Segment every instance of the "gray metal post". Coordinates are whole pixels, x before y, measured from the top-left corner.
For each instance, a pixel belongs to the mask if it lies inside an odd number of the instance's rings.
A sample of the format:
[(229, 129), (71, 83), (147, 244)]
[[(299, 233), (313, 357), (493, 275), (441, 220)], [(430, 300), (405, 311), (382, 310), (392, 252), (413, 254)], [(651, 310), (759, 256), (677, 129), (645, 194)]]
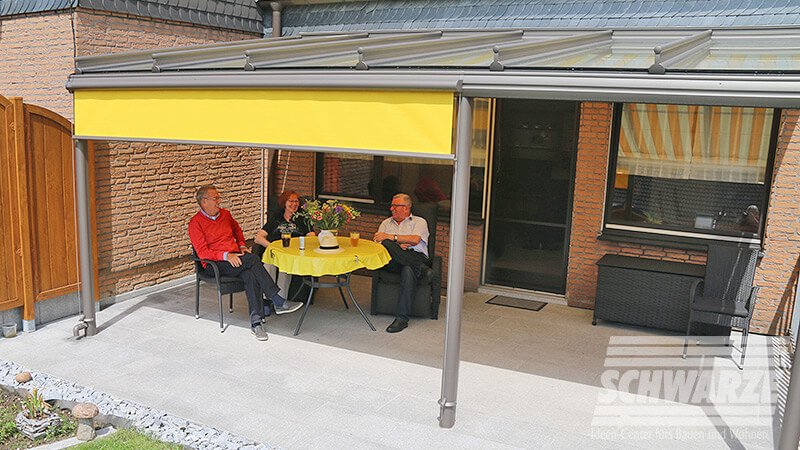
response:
[(79, 319), (79, 323), (74, 327), (73, 332), (77, 336), (80, 330), (85, 330), (86, 337), (96, 335), (96, 325), (93, 260), (92, 253), (91, 219), (90, 198), (89, 173), (88, 145), (86, 140), (77, 140), (75, 144), (75, 167), (78, 239), (81, 288), (80, 292), (82, 315)]
[(446, 321), (444, 356), (440, 405), (439, 425), (443, 428), (451, 428), (455, 422), (455, 415), (460, 357), (460, 336), (465, 264), (469, 188), (472, 112), (472, 99), (461, 97), (459, 101), (457, 132), (456, 157), (453, 180), (448, 269)]
[(778, 450), (797, 450), (800, 439), (800, 369), (798, 369), (800, 362), (800, 349), (796, 345), (794, 354), (790, 379), (786, 402), (782, 423)]

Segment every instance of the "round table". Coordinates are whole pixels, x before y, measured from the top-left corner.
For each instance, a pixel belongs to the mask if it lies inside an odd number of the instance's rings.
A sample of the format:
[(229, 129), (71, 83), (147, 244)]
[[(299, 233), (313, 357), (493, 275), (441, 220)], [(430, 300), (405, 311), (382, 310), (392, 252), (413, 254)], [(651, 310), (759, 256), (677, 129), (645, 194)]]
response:
[[(345, 306), (348, 307), (342, 288), (346, 288), (353, 303), (370, 328), (376, 330), (357, 302), (350, 288), (350, 276), (353, 271), (362, 268), (373, 270), (383, 267), (391, 260), (389, 253), (382, 245), (368, 240), (360, 239), (357, 246), (352, 246), (349, 238), (338, 237), (339, 249), (333, 250), (320, 249), (317, 237), (305, 237), (305, 249), (300, 251), (299, 244), (300, 237), (291, 238), (289, 247), (283, 247), (281, 240), (273, 241), (267, 248), (262, 258), (263, 262), (275, 265), (283, 272), (304, 277), (303, 282), (311, 288), (302, 314), (293, 335), (298, 334), (309, 307), (314, 290), (320, 288), (337, 287)], [(322, 282), (318, 279), (322, 276), (336, 276), (336, 282)]]
[(360, 239), (357, 247), (351, 246), (349, 238), (338, 237), (339, 249), (335, 250), (323, 250), (319, 248), (319, 240), (315, 237), (305, 237), (305, 250), (299, 250), (299, 237), (291, 238), (290, 247), (283, 247), (281, 240), (272, 241), (264, 253), (263, 262), (277, 266), (282, 272), (295, 275), (318, 277), (328, 275), (334, 276), (349, 273), (360, 268), (365, 268), (373, 270), (383, 267), (391, 260), (389, 253), (382, 245), (369, 240)]

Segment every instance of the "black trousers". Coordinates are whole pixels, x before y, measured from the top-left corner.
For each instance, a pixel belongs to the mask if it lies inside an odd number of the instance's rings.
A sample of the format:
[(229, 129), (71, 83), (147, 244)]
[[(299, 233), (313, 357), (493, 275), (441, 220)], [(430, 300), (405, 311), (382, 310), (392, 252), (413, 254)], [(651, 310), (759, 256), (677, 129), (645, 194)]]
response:
[(394, 241), (387, 239), (380, 243), (388, 250), (392, 260), (383, 268), (391, 272), (400, 274), (400, 293), (395, 314), (396, 318), (401, 320), (408, 321), (412, 303), (418, 283), (422, 276), (426, 267), (429, 263), (429, 259), (422, 253), (412, 250), (404, 250)]
[[(221, 275), (231, 277), (240, 278), (244, 282), (250, 317), (251, 326), (259, 324), (264, 315), (264, 305), (263, 301), (264, 297), (270, 299), (279, 292), (279, 289), (271, 277), (266, 270), (260, 258), (252, 253), (247, 253), (239, 257), (243, 263), (238, 267), (234, 267), (227, 261), (221, 261), (217, 262)], [(210, 276), (214, 275), (213, 269), (208, 265), (205, 270)]]

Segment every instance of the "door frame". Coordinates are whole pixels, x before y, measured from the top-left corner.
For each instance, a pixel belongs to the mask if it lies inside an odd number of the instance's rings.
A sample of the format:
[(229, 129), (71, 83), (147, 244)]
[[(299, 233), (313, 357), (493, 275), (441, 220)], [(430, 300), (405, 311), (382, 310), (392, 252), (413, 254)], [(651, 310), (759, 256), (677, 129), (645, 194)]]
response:
[[(505, 98), (493, 97), (495, 108), (492, 124), (492, 141), (487, 156), (487, 167), (485, 180), (484, 205), (485, 213), (483, 241), (481, 257), (480, 287), (486, 287), (488, 291), (500, 291), (525, 297), (533, 295), (557, 298), (565, 298), (566, 294), (569, 265), (569, 253), (573, 218), (575, 186), (577, 163), (578, 140), (580, 135), (581, 117), (581, 110), (582, 102), (565, 100)], [(555, 101), (575, 104), (575, 118), (574, 131), (575, 135), (570, 166), (569, 190), (568, 195), (569, 200), (566, 213), (564, 255), (563, 253), (564, 279), (564, 294), (558, 293), (486, 283), (486, 271), (491, 209), (492, 191), (494, 187), (493, 172), (495, 153), (499, 146), (497, 140), (500, 139), (499, 122), (503, 116), (502, 112), (503, 104), (506, 100), (528, 101), (532, 102), (543, 101)]]

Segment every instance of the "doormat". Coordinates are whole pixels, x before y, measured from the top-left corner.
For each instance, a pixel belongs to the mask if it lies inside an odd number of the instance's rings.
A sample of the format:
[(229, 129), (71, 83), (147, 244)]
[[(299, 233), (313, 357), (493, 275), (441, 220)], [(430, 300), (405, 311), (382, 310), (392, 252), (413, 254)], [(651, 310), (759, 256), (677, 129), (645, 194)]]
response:
[(511, 307), (535, 311), (539, 311), (547, 304), (539, 301), (521, 299), (497, 295), (486, 302), (487, 304), (491, 304)]

